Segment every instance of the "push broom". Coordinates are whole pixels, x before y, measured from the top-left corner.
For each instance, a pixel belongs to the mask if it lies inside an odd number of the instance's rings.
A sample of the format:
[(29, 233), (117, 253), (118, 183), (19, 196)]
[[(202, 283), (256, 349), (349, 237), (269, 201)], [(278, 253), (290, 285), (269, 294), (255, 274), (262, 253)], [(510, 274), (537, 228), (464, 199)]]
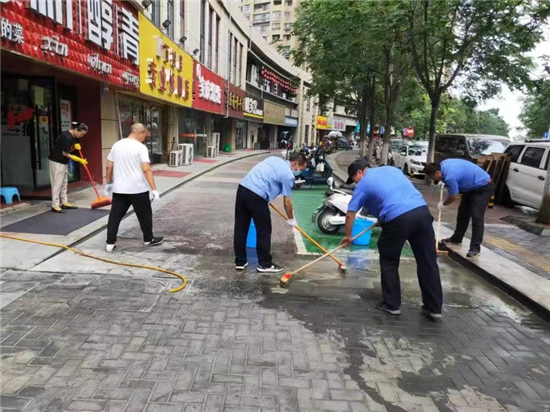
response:
[[(311, 266), (329, 256), (333, 254), (346, 246), (347, 245), (341, 245), (336, 248), (329, 252), (328, 252), (298, 269), (292, 272), (287, 273), (280, 278), (280, 282), (281, 286), (285, 287), (290, 281), (293, 276)], [(352, 241), (355, 240), (371, 230), (379, 224), (376, 222), (370, 226), (362, 231), (351, 239)]]
[[(319, 248), (322, 252), (327, 253), (329, 253), (327, 250), (312, 238), (302, 229), (298, 226), (296, 224), (295, 228), (314, 245)], [(329, 254), (329, 258), (330, 257), (338, 264), (341, 271), (344, 272), (347, 270), (346, 265), (333, 255)], [(271, 207), (282, 217), (286, 220), (287, 218), (278, 208), (271, 203), (270, 202), (270, 207)]]
[[(87, 173), (91, 182), (97, 197), (92, 203), (91, 208), (92, 209), (100, 208), (106, 206), (110, 205), (112, 202), (111, 198), (107, 197), (100, 197), (100, 196), (93, 179), (87, 165), (83, 163), (83, 166)], [(84, 159), (83, 155), (81, 150), (79, 148), (79, 153), (81, 158)]]
[[(440, 237), (441, 221), (442, 215), (442, 211), (441, 208), (438, 212), (437, 230), (436, 237), (436, 253), (439, 255), (444, 255), (448, 254), (448, 251), (444, 251), (439, 249)], [(440, 202), (444, 201), (443, 200), (443, 196), (444, 186), (441, 186), (440, 191)]]

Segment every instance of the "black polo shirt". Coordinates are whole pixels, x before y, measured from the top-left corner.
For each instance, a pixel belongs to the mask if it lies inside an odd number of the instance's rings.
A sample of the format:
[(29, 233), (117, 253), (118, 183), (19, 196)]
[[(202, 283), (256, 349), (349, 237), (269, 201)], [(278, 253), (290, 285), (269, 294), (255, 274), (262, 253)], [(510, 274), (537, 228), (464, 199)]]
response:
[(60, 136), (55, 142), (52, 150), (48, 159), (62, 164), (68, 164), (69, 158), (63, 156), (63, 152), (70, 153), (74, 150), (74, 145), (79, 141), (68, 131), (64, 131)]

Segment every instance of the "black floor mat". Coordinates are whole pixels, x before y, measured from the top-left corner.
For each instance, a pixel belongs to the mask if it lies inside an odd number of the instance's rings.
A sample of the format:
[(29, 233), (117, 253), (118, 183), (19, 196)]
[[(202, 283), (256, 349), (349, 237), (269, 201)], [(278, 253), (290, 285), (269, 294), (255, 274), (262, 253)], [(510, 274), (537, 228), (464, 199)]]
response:
[(65, 214), (59, 214), (51, 212), (46, 212), (0, 228), (0, 231), (7, 232), (43, 234), (60, 235), (66, 235), (103, 217), (109, 214), (109, 210), (76, 209), (74, 210), (67, 210)]

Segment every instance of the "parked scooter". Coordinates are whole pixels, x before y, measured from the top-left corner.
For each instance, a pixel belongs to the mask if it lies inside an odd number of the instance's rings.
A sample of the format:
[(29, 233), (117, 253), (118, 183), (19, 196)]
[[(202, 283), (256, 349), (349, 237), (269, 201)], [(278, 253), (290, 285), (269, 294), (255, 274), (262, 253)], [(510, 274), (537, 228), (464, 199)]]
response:
[[(330, 177), (327, 182), (329, 189), (325, 194), (322, 205), (313, 213), (312, 220), (319, 228), (323, 232), (327, 234), (334, 234), (344, 227), (347, 210), (354, 191), (355, 185), (342, 184), (339, 188), (334, 188), (334, 178)], [(367, 212), (363, 207), (356, 216), (358, 217), (366, 217)]]
[(308, 160), (308, 166), (296, 179), (293, 189), (298, 189), (305, 185), (309, 186), (318, 185), (326, 185), (332, 174), (332, 168), (322, 152), (315, 151), (315, 155), (312, 155)]

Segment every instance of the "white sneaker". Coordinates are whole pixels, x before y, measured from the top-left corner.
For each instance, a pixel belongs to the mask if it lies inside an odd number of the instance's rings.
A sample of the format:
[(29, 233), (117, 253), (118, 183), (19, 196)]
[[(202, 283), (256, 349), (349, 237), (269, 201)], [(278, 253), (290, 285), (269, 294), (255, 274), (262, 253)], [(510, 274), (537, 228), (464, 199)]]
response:
[(109, 245), (111, 244), (106, 244), (106, 246), (105, 250), (107, 253), (111, 253), (115, 251), (116, 247), (116, 245), (115, 244)]

